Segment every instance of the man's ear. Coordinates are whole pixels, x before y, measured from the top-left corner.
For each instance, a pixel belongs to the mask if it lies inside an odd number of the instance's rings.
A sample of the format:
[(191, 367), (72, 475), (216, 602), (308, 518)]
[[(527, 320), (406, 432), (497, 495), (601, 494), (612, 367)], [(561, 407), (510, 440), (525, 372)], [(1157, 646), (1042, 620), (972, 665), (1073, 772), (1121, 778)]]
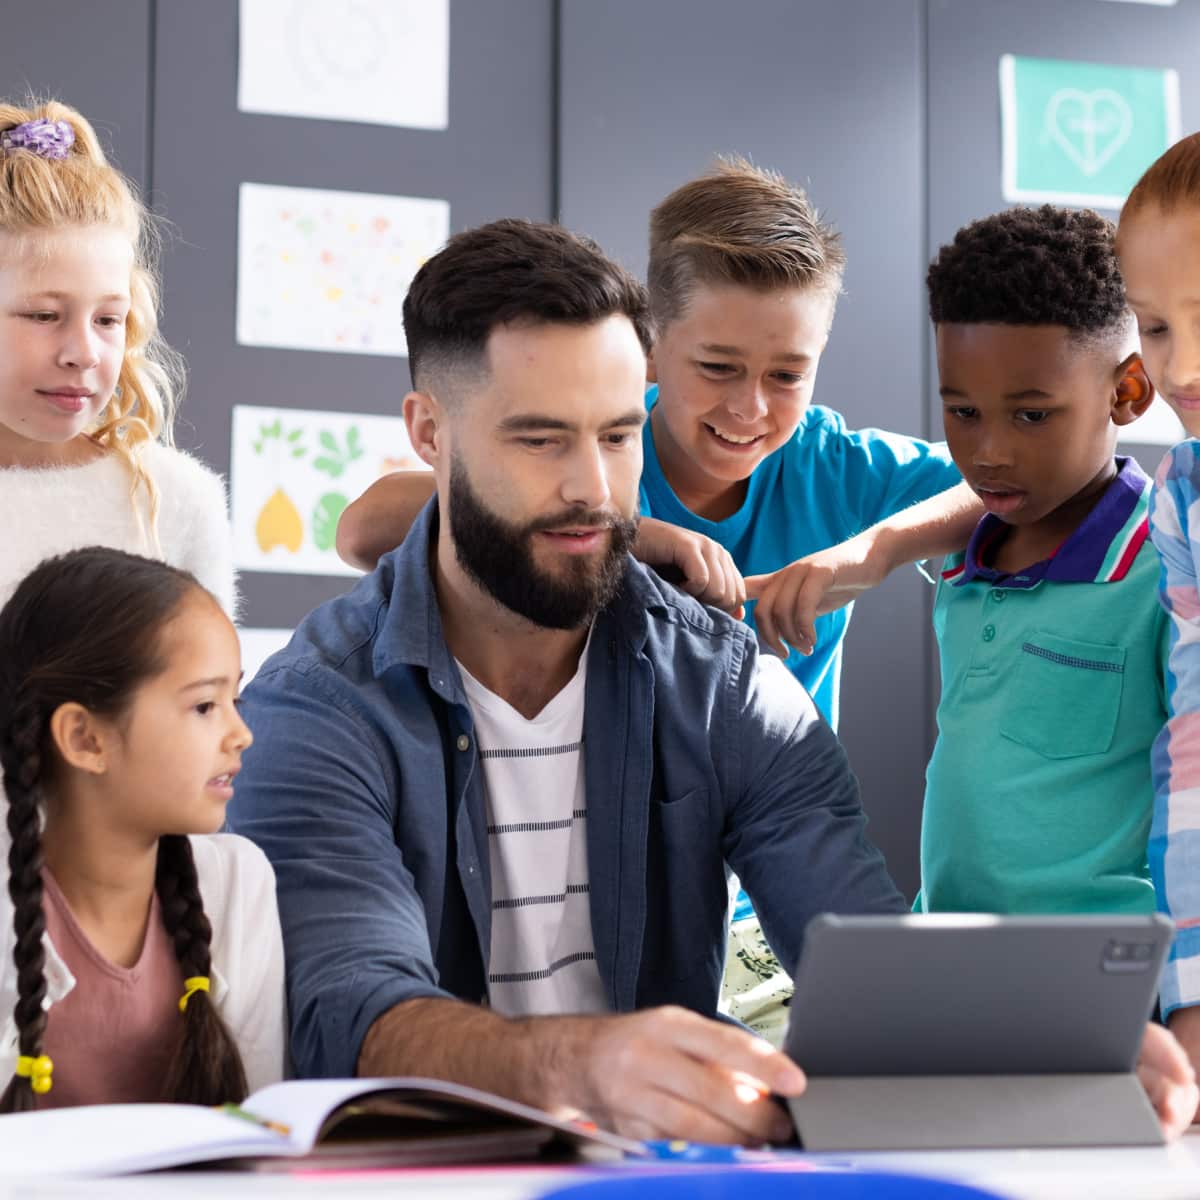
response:
[(658, 381), (653, 349), (647, 355), (646, 378), (647, 382), (655, 385)]
[(413, 391), (404, 396), (402, 411), (411, 443), (419, 458), (430, 467), (436, 467), (441, 455), (446, 416), (443, 408), (436, 398), (429, 393)]
[(1117, 368), (1111, 413), (1112, 421), (1119, 426), (1129, 425), (1148, 409), (1154, 398), (1154, 388), (1147, 374), (1140, 354), (1135, 352), (1129, 355)]
[(62, 760), (69, 766), (93, 775), (105, 775), (108, 766), (106, 753), (108, 746), (107, 730), (90, 711), (77, 703), (70, 702), (60, 705), (52, 714), (49, 724), (50, 738)]

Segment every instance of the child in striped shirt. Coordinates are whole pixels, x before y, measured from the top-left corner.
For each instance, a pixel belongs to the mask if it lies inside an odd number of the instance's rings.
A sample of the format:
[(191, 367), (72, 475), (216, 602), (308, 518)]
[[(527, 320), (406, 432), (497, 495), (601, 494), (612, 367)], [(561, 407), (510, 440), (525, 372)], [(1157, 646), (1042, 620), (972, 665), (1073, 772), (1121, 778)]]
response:
[(1200, 1064), (1200, 592), (1197, 585), (1200, 530), (1192, 529), (1194, 508), (1200, 498), (1200, 274), (1200, 134), (1193, 134), (1174, 145), (1148, 169), (1131, 193), (1121, 214), (1117, 248), (1132, 310), (1137, 318), (1146, 369), (1160, 395), (1171, 405), (1191, 437), (1170, 450), (1158, 470), (1151, 511), (1151, 536), (1162, 560), (1160, 599), (1170, 619), (1168, 674), (1168, 718), (1151, 753), (1156, 796), (1149, 859), (1159, 907), (1175, 920), (1177, 934), (1161, 987), (1161, 1010), (1195, 1065)]

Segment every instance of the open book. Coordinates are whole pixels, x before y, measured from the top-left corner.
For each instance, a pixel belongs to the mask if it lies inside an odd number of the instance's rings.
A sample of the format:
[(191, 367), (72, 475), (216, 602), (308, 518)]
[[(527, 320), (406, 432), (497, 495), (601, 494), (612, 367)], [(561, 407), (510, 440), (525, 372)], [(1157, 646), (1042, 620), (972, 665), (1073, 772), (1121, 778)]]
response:
[(259, 1169), (285, 1169), (302, 1164), (307, 1169), (508, 1161), (533, 1158), (556, 1147), (598, 1151), (602, 1156), (645, 1155), (642, 1144), (487, 1093), (438, 1079), (392, 1078), (287, 1081), (260, 1089), (239, 1106), (215, 1108), (174, 1104), (97, 1105), (10, 1115), (0, 1118), (0, 1175), (112, 1175), (224, 1160)]

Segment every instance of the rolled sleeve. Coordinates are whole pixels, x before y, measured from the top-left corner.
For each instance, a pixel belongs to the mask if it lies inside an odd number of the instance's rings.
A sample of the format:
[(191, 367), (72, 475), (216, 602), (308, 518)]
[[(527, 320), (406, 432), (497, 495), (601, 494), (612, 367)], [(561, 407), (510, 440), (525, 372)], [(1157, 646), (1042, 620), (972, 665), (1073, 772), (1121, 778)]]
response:
[(390, 1007), (417, 996), (447, 996), (438, 985), (423, 904), (395, 836), (399, 772), (394, 750), (376, 729), (369, 710), (333, 672), (316, 661), (300, 659), (260, 674), (245, 691), (246, 718), (256, 739), (247, 754), (229, 816), (233, 828), (261, 845), (275, 870), (286, 959), (293, 1061), (300, 1076), (336, 1077), (355, 1075), (360, 1046), (371, 1024)]

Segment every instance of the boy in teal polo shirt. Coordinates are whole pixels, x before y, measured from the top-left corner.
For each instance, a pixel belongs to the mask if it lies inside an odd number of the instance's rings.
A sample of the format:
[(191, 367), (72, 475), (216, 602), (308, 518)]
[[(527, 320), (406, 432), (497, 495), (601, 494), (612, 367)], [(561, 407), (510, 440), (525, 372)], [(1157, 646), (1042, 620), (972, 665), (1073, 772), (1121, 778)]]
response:
[(1149, 749), (1164, 721), (1166, 622), (1157, 600), (1158, 559), (1146, 537), (1150, 481), (1131, 459), (1114, 457), (1117, 429), (1138, 417), (1153, 399), (1113, 251), (1113, 226), (1095, 213), (1044, 208), (1012, 210), (968, 225), (942, 250), (927, 273), (947, 440), (963, 477), (988, 509), (963, 553), (948, 558), (937, 588), (934, 617), (943, 677), (936, 746), (928, 768), (921, 852), (922, 888), (916, 907), (925, 911), (1150, 913), (1155, 906), (1146, 853), (1153, 798)]

